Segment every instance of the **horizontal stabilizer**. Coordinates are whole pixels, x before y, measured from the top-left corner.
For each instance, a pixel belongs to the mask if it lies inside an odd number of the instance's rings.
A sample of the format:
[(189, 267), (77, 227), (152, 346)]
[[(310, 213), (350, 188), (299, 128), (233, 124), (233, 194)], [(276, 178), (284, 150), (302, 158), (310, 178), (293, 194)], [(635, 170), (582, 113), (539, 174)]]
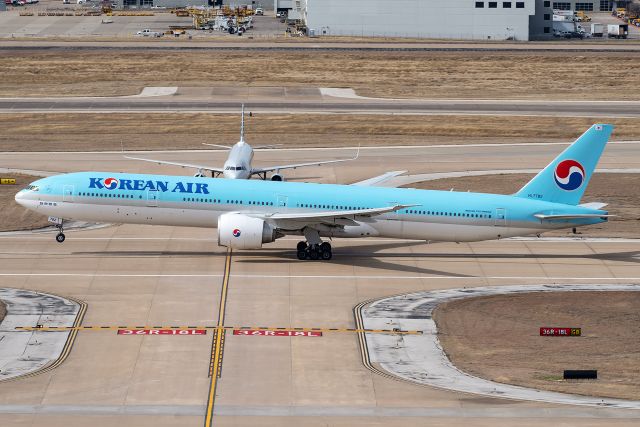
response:
[(203, 143), (202, 144), (202, 145), (214, 147), (227, 149), (231, 149), (232, 147), (230, 146), (217, 144)]
[(579, 206), (584, 208), (597, 210), (602, 209), (602, 208), (607, 206), (608, 204), (609, 203), (595, 202), (589, 202), (591, 203), (586, 203), (578, 205)]

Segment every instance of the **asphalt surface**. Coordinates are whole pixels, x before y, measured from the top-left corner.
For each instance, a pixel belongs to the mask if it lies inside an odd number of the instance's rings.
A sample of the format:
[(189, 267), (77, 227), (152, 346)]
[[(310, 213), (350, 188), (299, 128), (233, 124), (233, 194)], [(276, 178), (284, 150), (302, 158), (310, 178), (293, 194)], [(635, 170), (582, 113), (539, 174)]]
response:
[(297, 51), (305, 50), (320, 51), (446, 51), (510, 52), (619, 52), (640, 53), (640, 43), (628, 40), (557, 41), (543, 42), (495, 42), (417, 41), (413, 42), (399, 41), (381, 42), (373, 41), (335, 41), (303, 39), (292, 41), (282, 39), (276, 40), (213, 41), (195, 40), (135, 40), (119, 39), (101, 40), (98, 36), (91, 40), (85, 36), (82, 41), (73, 39), (52, 41), (48, 40), (10, 39), (0, 40), (0, 50), (27, 50), (31, 49), (68, 50), (80, 49), (103, 50), (215, 50), (223, 51), (228, 50), (254, 51), (258, 50)]
[[(391, 101), (348, 100), (336, 102), (328, 101), (321, 102), (277, 100), (273, 101), (247, 101), (244, 106), (260, 113), (352, 113), (375, 114), (442, 114), (446, 115), (469, 114), (495, 115), (576, 116), (601, 117), (640, 117), (640, 102), (630, 101), (593, 102), (589, 101), (557, 102), (552, 101), (500, 100), (485, 101), (471, 100), (437, 100)], [(71, 112), (204, 112), (237, 113), (239, 101), (195, 100), (164, 97), (156, 100), (143, 100), (122, 98), (88, 99), (48, 99), (44, 98), (0, 99), (0, 113)]]

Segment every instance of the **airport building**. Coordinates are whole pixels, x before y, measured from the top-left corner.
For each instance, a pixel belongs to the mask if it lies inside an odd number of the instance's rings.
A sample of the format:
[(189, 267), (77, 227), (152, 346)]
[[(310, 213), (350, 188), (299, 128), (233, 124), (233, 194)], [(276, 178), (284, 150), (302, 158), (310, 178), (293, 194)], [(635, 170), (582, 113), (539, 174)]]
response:
[[(391, 2), (384, 0), (295, 0), (289, 18), (300, 19), (305, 22), (310, 35), (325, 35), (383, 37), (411, 37), (422, 38), (486, 40), (529, 40), (530, 35), (529, 26), (530, 16), (535, 15), (535, 0), (512, 1), (440, 0), (398, 0)], [(278, 4), (276, 9), (282, 9), (283, 4)]]
[(248, 5), (254, 8), (261, 7), (266, 10), (269, 10), (273, 4), (270, 0), (187, 0), (118, 0), (115, 2), (120, 8), (129, 9), (142, 9), (154, 7), (177, 8), (182, 8), (190, 6), (222, 6), (226, 5), (231, 7), (237, 6)]
[(148, 9), (153, 7), (176, 8), (191, 6), (209, 6), (209, 0), (117, 0), (115, 2), (120, 9)]
[(505, 1), (467, 0), (399, 0), (392, 2), (385, 0), (274, 0), (274, 10), (288, 12), (289, 19), (303, 21), (311, 36), (331, 35), (344, 36), (433, 38), (439, 39), (500, 40), (525, 40), (551, 38), (553, 34), (553, 9), (592, 12), (608, 12), (627, 5), (627, 0), (562, 1), (540, 0)]
[(623, 8), (627, 6), (628, 0), (594, 0), (590, 1), (582, 0), (563, 0), (561, 1), (547, 1), (544, 3), (550, 3), (551, 8), (557, 10), (569, 10), (589, 12), (610, 12), (618, 8)]

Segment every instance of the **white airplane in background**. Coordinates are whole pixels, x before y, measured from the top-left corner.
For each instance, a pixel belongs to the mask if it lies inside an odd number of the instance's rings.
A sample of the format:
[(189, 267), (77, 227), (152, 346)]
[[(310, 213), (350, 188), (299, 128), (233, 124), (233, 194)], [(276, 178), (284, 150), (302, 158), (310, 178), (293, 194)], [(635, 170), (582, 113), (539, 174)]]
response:
[[(359, 149), (354, 158), (321, 161), (293, 164), (281, 165), (259, 168), (254, 168), (250, 165), (254, 154), (254, 148), (244, 141), (244, 105), (242, 105), (241, 116), (241, 125), (240, 140), (234, 145), (230, 147), (222, 145), (210, 144), (202, 144), (205, 145), (230, 149), (227, 159), (224, 164), (223, 168), (218, 168), (195, 164), (183, 163), (151, 159), (127, 156), (123, 156), (128, 159), (178, 166), (197, 169), (196, 177), (205, 177), (205, 171), (211, 172), (211, 177), (217, 177), (221, 175), (225, 178), (232, 179), (249, 179), (255, 175), (266, 181), (268, 172), (276, 172), (269, 178), (273, 181), (284, 181), (284, 177), (279, 172), (284, 169), (295, 169), (300, 167), (313, 166), (356, 160), (359, 156)], [(275, 146), (262, 146), (257, 148), (272, 148)]]

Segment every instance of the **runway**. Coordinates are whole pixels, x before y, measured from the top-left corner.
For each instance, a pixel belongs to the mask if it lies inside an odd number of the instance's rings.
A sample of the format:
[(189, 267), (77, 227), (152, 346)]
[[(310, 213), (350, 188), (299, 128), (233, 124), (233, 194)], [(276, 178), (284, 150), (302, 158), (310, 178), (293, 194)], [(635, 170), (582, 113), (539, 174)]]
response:
[[(300, 101), (267, 102), (249, 101), (245, 103), (245, 107), (257, 113), (326, 114), (405, 114), (428, 115), (481, 115), (534, 116), (595, 117), (608, 118), (631, 118), (640, 117), (640, 103), (633, 101), (618, 101), (593, 103), (577, 101), (573, 102), (546, 102), (504, 100), (496, 101), (480, 101), (432, 100), (430, 101), (402, 102), (398, 101), (380, 102), (324, 102), (320, 103)], [(240, 100), (227, 101), (165, 100), (142, 101), (135, 99), (78, 101), (60, 99), (55, 101), (34, 99), (8, 100), (0, 99), (0, 113), (153, 113), (191, 112), (212, 113), (237, 113)]]
[(400, 114), (429, 115), (487, 115), (548, 116), (618, 118), (632, 118), (640, 116), (640, 101), (590, 100), (581, 101), (571, 100), (552, 100), (546, 101), (518, 99), (392, 99), (361, 97), (350, 89), (303, 87), (227, 87), (205, 88), (145, 88), (141, 94), (134, 96), (108, 97), (0, 98), (0, 113), (161, 113), (184, 112), (237, 113), (239, 103), (244, 103), (246, 108), (256, 113), (327, 114)]

